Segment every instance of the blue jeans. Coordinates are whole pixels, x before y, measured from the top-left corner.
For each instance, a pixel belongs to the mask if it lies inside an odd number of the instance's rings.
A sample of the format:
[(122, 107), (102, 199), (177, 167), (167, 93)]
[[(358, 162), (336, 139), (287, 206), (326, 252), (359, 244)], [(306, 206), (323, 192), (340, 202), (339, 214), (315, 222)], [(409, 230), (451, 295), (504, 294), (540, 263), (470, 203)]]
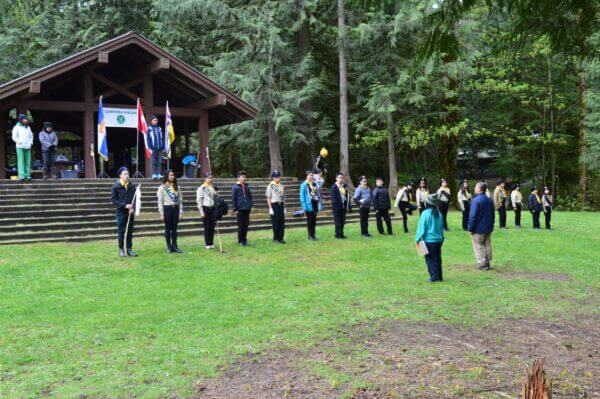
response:
[(425, 257), (425, 261), (427, 266), (431, 281), (443, 281), (442, 268), (442, 264), (441, 251), (443, 243), (441, 242), (427, 242), (425, 243), (429, 253)]

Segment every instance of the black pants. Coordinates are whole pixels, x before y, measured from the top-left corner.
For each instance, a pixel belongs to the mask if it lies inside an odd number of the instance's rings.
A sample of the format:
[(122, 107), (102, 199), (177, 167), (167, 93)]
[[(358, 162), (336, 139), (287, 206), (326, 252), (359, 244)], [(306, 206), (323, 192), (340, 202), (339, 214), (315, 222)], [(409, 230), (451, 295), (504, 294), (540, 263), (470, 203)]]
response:
[(203, 206), (204, 217), (203, 220), (204, 238), (206, 246), (210, 246), (214, 245), (214, 236), (216, 221), (216, 211), (215, 207), (207, 207)]
[(361, 234), (365, 235), (369, 234), (368, 229), (368, 220), (370, 211), (370, 207), (361, 207), (359, 211), (360, 216), (360, 220)]
[(273, 215), (271, 215), (272, 226), (273, 232), (273, 241), (283, 241), (284, 239), (285, 222), (284, 205), (283, 203), (272, 203)]
[(551, 229), (551, 216), (552, 210), (546, 210), (548, 211), (544, 212), (545, 218), (545, 225), (546, 229)]
[(168, 250), (172, 250), (178, 248), (177, 241), (177, 231), (179, 219), (180, 210), (179, 206), (164, 206), (163, 209), (164, 220), (165, 230), (164, 234)]
[(405, 233), (408, 233), (408, 229), (407, 225), (408, 221), (408, 215), (412, 215), (412, 212), (418, 208), (414, 205), (406, 201), (400, 201), (398, 206), (400, 211), (402, 215), (403, 223), (403, 228)]
[(346, 209), (343, 209), (339, 210), (334, 210), (333, 213), (335, 228), (335, 237), (343, 237), (344, 235), (344, 228), (346, 217)]
[(392, 233), (392, 225), (391, 220), (388, 209), (379, 209), (376, 213), (376, 221), (377, 229), (380, 234), (384, 234), (383, 221), (385, 221), (387, 229), (387, 233), (391, 235)]
[(470, 202), (468, 201), (463, 201), (463, 205), (464, 209), (462, 212), (462, 226), (463, 230), (467, 231), (470, 209)]
[(449, 208), (449, 202), (440, 201), (439, 209), (441, 214), (442, 214), (443, 220), (443, 228), (447, 230), (448, 228), (447, 220), (447, 216)]
[(54, 148), (46, 150), (42, 150), (43, 172), (44, 176), (46, 176), (50, 174), (54, 174), (55, 163), (56, 159), (56, 150)]
[(507, 206), (503, 205), (499, 208), (498, 207), (499, 223), (499, 227), (501, 228), (505, 228), (506, 226), (506, 207)]
[(307, 223), (308, 237), (311, 238), (315, 238), (316, 231), (317, 217), (317, 211), (313, 210), (315, 211), (309, 212), (305, 212), (306, 216)]
[(418, 204), (419, 210), (419, 214), (420, 216), (425, 209), (426, 209), (426, 204), (425, 202), (421, 202)]
[(441, 255), (442, 243), (431, 243), (427, 242), (425, 243), (429, 253), (425, 256), (425, 260), (430, 277), (430, 281), (443, 281), (442, 266), (442, 260)]
[(514, 210), (515, 214), (515, 226), (520, 227), (521, 225), (521, 215), (522, 205), (520, 204), (516, 204), (516, 206)]
[(128, 231), (127, 232), (127, 236), (125, 239), (125, 231), (127, 227), (127, 223), (129, 214), (127, 210), (123, 211), (117, 211), (116, 216), (117, 227), (118, 243), (120, 250), (132, 248), (132, 239), (134, 227), (134, 223), (135, 215), (131, 214)]
[(238, 243), (247, 243), (247, 236), (249, 225), (250, 214), (250, 210), (239, 210), (237, 214), (238, 239)]
[(533, 227), (535, 229), (539, 229), (540, 227), (540, 211), (532, 211)]

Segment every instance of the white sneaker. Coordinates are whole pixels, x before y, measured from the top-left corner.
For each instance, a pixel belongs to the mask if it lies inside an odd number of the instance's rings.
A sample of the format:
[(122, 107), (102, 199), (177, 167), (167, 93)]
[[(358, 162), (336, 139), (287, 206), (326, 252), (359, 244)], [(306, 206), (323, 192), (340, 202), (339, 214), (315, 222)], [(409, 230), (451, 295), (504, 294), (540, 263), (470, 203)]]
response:
[(211, 249), (213, 248), (209, 245), (208, 244), (205, 248), (205, 249), (209, 250), (207, 249)]
[(212, 250), (213, 249), (216, 247), (213, 245), (210, 246)]

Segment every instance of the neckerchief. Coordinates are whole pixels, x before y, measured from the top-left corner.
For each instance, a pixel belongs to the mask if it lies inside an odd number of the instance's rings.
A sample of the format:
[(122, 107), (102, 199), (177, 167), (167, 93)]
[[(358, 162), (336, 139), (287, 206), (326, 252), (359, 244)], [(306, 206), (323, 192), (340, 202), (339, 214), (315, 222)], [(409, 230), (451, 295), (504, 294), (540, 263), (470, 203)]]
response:
[(122, 180), (119, 180), (122, 187), (123, 186), (127, 191), (129, 183), (128, 181), (124, 183)]

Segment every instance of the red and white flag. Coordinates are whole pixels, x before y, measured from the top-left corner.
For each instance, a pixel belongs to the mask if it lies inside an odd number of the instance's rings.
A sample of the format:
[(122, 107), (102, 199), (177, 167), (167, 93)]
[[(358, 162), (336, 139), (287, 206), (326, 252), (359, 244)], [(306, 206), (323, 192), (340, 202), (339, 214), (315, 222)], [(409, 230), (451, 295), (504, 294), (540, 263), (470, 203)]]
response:
[(137, 119), (138, 131), (143, 134), (144, 139), (146, 159), (150, 159), (152, 154), (152, 150), (148, 147), (148, 137), (147, 135), (148, 127), (141, 105), (140, 99), (138, 97), (137, 102)]

